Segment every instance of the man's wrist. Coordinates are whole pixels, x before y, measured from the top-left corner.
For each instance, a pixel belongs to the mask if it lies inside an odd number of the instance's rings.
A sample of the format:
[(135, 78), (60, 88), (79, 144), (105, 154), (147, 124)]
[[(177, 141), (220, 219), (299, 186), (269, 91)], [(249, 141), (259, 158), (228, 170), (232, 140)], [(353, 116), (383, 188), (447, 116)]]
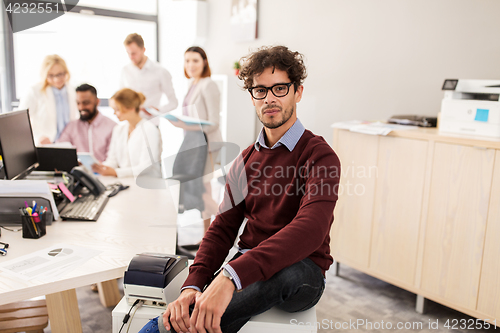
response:
[(232, 287), (231, 291), (235, 291), (237, 289), (235, 284), (233, 280), (227, 276), (223, 274), (220, 275), (222, 275), (222, 279), (224, 279), (225, 280), (227, 285)]
[(186, 286), (181, 289), (181, 293), (182, 293), (186, 290), (197, 292), (201, 292), (201, 290), (199, 290), (197, 286)]
[(241, 291), (242, 289), (241, 282), (238, 275), (234, 269), (228, 264), (226, 264), (223, 268), (223, 272), (221, 273), (227, 277), (227, 275), (230, 275), (230, 279), (233, 283), (237, 291)]

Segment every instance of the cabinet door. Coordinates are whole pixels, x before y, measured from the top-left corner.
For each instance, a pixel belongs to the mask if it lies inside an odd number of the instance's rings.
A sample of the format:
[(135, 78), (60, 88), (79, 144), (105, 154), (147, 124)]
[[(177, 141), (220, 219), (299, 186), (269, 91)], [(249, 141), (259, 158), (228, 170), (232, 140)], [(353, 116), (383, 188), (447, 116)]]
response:
[(376, 184), (370, 268), (377, 272), (410, 285), (414, 283), (420, 222), (425, 178), (428, 141), (388, 137), (381, 137), (379, 146), (378, 175)]
[(490, 315), (490, 319), (495, 318), (500, 322), (500, 243), (499, 239), (500, 233), (500, 151), (496, 151), (495, 164), (487, 225), (483, 261), (482, 265), (478, 304), (478, 311)]
[(452, 144), (436, 143), (434, 153), (424, 247), (423, 267), (421, 288), (456, 305), (475, 310), (477, 301), (482, 257), (492, 178), (494, 158), (494, 150), (477, 148)]
[(376, 175), (378, 137), (340, 130), (337, 137), (337, 142), (334, 142), (335, 151), (340, 158), (342, 173), (339, 190), (339, 198), (334, 213), (334, 222), (331, 232), (331, 244), (332, 256), (341, 262), (352, 263), (359, 267), (368, 268), (370, 240), (373, 209), (373, 204)]

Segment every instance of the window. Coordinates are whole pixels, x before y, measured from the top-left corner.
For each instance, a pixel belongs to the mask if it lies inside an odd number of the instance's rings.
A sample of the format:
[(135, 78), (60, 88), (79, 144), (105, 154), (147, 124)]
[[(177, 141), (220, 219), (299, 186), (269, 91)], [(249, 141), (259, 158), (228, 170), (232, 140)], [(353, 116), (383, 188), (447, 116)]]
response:
[[(75, 14), (70, 12), (56, 19), (39, 26), (14, 34), (14, 52), (17, 99), (22, 98), (29, 87), (40, 81), (40, 70), (42, 62), (45, 56), (51, 54), (58, 54), (65, 60), (71, 75), (71, 83), (76, 86), (82, 83), (88, 83), (94, 85), (98, 91), (100, 98), (109, 98), (118, 90), (121, 69), (129, 62), (124, 46), (123, 41), (128, 34), (134, 32), (138, 33), (144, 37), (147, 57), (157, 60), (156, 23), (152, 22), (103, 16)], [(107, 38), (102, 38), (103, 34)]]
[(99, 0), (81, 0), (78, 2), (78, 6), (90, 7), (115, 10), (126, 12), (138, 13), (142, 14), (157, 15), (157, 0), (143, 0), (139, 1), (135, 0), (105, 0), (107, 1)]
[[(58, 18), (36, 27), (14, 34), (10, 32), (3, 35), (8, 37), (5, 44), (6, 60), (1, 63), (6, 64), (8, 68), (12, 68), (6, 77), (7, 86), (14, 88), (7, 92), (13, 105), (17, 105), (17, 101), (24, 96), (28, 88), (41, 80), (40, 75), (41, 64), (45, 56), (51, 54), (58, 54), (66, 61), (71, 75), (70, 83), (75, 86), (85, 82), (94, 85), (97, 89), (103, 105), (107, 105), (107, 99), (118, 90), (121, 68), (130, 61), (123, 46), (123, 41), (128, 34), (135, 32), (141, 34), (145, 41), (146, 55), (153, 60), (158, 60), (158, 27), (157, 0), (146, 0), (139, 2), (132, 0), (107, 0), (104, 6), (102, 0), (81, 0), (73, 10)], [(15, 59), (9, 65), (8, 59)]]

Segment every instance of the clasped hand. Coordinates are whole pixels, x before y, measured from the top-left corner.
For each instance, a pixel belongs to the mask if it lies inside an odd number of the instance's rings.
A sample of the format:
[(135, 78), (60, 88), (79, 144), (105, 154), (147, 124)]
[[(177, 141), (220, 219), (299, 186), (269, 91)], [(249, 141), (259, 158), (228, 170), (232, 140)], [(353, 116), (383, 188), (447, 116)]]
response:
[[(207, 333), (222, 333), (220, 326), (221, 318), (232, 298), (235, 287), (233, 283), (227, 278), (219, 274), (205, 291), (206, 292), (202, 293), (190, 288), (183, 290), (181, 294), (177, 300), (169, 304), (163, 316), (163, 322), (167, 330), (171, 329), (169, 322), (174, 330), (179, 333)], [(190, 318), (189, 314), (189, 307), (193, 304), (195, 305)]]

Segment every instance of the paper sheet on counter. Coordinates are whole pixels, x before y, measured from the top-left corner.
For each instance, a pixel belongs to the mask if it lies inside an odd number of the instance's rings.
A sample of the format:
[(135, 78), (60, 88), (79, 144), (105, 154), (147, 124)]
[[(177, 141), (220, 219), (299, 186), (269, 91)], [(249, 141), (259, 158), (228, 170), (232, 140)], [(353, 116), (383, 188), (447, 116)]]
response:
[(355, 132), (366, 134), (375, 135), (381, 135), (385, 136), (389, 134), (392, 130), (411, 130), (419, 127), (415, 126), (408, 126), (404, 125), (390, 124), (379, 122), (364, 122), (355, 120), (353, 121), (348, 121), (335, 123), (330, 126), (333, 128), (337, 128), (346, 129), (350, 131)]
[(0, 271), (4, 272), (24, 280), (30, 280), (34, 279), (41, 280), (52, 280), (57, 277), (60, 277), (86, 262), (103, 251), (100, 251), (67, 244), (57, 244), (48, 248), (40, 250), (18, 258), (0, 263)]

